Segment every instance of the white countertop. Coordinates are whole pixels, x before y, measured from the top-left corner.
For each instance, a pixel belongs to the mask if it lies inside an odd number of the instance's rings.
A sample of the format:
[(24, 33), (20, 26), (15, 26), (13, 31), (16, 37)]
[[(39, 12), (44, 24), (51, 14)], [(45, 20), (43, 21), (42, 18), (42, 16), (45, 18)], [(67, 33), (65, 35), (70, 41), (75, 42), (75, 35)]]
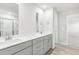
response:
[[(0, 50), (14, 45), (19, 44), (26, 41), (32, 40), (36, 38), (37, 38), (48, 35), (49, 34), (53, 34), (51, 33), (45, 33), (41, 34), (37, 33), (32, 34), (27, 36), (17, 36), (11, 40), (7, 40), (3, 42), (0, 42)], [(2, 39), (2, 38), (1, 37), (1, 39)]]

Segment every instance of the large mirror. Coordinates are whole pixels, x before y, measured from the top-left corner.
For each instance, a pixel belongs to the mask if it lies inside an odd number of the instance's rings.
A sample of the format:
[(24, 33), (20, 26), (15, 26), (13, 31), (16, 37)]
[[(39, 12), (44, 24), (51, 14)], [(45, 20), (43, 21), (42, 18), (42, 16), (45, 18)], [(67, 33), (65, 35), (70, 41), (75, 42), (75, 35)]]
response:
[(0, 37), (3, 37), (9, 35), (7, 36), (12, 35), (10, 36), (14, 35), (17, 35), (18, 33), (18, 4), (12, 3), (0, 3)]

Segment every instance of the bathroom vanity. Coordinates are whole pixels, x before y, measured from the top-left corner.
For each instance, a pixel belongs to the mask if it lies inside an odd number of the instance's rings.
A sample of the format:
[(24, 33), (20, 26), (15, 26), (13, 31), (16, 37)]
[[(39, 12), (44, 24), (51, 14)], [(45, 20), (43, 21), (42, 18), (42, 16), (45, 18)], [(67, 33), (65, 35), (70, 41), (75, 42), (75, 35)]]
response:
[[(18, 4), (13, 4), (12, 3), (11, 8), (7, 9), (4, 8), (2, 11), (0, 9), (0, 55), (43, 55), (47, 53), (52, 47), (52, 39), (53, 41), (52, 36), (53, 36), (52, 33), (53, 28), (52, 24), (53, 20), (53, 9), (49, 10), (48, 10), (44, 12), (43, 11), (42, 9), (38, 8), (34, 5), (30, 4), (19, 4), (19, 8), (18, 9)], [(9, 9), (12, 10), (14, 9), (16, 11), (9, 11)], [(6, 7), (7, 8), (8, 8), (8, 7), (5, 3)]]
[(0, 55), (43, 55), (47, 53), (52, 47), (52, 34), (47, 34), (49, 35), (45, 35), (37, 37), (33, 38), (35, 37), (29, 38), (27, 38), (23, 40), (24, 39), (20, 39), (10, 40), (5, 42), (1, 42), (0, 45)]

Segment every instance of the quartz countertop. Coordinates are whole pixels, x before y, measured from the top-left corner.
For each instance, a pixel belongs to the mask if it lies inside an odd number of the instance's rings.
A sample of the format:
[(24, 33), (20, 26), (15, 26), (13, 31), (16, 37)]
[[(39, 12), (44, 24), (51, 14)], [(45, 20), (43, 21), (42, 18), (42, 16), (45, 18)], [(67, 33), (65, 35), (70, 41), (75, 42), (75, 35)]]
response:
[[(39, 33), (35, 33), (30, 35), (24, 36), (17, 36), (10, 40), (5, 40), (7, 41), (0, 42), (0, 50), (1, 50), (8, 47), (19, 44), (26, 41), (32, 40), (36, 38), (37, 38), (48, 35), (49, 34), (53, 34), (51, 33), (45, 33), (41, 34)], [(0, 39), (2, 39), (1, 37)]]

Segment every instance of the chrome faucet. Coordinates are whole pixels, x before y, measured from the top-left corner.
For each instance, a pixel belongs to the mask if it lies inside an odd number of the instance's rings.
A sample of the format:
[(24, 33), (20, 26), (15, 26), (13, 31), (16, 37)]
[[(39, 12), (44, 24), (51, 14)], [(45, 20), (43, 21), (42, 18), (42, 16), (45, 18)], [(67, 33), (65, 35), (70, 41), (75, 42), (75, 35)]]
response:
[(13, 38), (11, 36), (7, 36), (6, 39), (7, 40), (9, 40)]
[(6, 33), (6, 40), (11, 40), (12, 38), (12, 36), (8, 33)]

